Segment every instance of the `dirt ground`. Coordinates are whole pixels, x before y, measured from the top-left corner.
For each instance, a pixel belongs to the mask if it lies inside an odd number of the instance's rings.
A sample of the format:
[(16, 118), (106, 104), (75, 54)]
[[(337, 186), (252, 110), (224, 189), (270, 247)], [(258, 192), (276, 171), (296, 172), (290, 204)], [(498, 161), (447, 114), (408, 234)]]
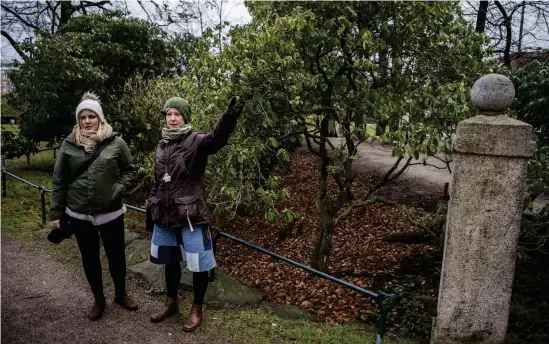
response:
[(35, 343), (94, 343), (198, 343), (194, 337), (179, 332), (180, 325), (176, 321), (176, 317), (159, 324), (154, 324), (149, 321), (149, 316), (156, 311), (160, 305), (158, 298), (146, 294), (144, 290), (130, 281), (128, 288), (140, 307), (137, 312), (130, 312), (113, 303), (113, 286), (106, 286), (107, 306), (103, 318), (94, 322), (87, 319), (86, 314), (92, 303), (92, 297), (87, 283), (83, 275), (58, 263), (42, 251), (24, 246), (10, 239), (2, 238), (1, 263), (2, 269), (1, 340), (2, 344)]

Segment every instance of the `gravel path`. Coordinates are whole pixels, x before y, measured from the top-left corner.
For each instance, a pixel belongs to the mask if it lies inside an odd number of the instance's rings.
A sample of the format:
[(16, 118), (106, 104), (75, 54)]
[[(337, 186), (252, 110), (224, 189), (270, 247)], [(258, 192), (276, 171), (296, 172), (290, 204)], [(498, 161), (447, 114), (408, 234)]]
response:
[(1, 343), (26, 343), (72, 343), (94, 343), (199, 343), (197, 339), (179, 332), (180, 325), (174, 317), (160, 324), (152, 324), (148, 317), (157, 310), (161, 304), (158, 298), (148, 295), (133, 282), (129, 282), (128, 289), (141, 308), (135, 312), (128, 312), (112, 302), (113, 296), (113, 286), (106, 286), (107, 306), (103, 318), (94, 322), (88, 320), (85, 315), (92, 303), (92, 296), (83, 274), (61, 265), (40, 249), (27, 247), (10, 239), (2, 238), (1, 253), (2, 278), (1, 283), (2, 290), (1, 307)]
[[(446, 168), (445, 164), (433, 158), (429, 158), (428, 163), (434, 166), (428, 166), (418, 165), (410, 166), (400, 177), (393, 181), (388, 183), (378, 193), (378, 195), (406, 204), (418, 205), (430, 209), (434, 209), (438, 201), (441, 200), (444, 194), (444, 183), (451, 183), (451, 174)], [(391, 156), (391, 146), (383, 146), (379, 143), (362, 143), (358, 148), (358, 158), (353, 164), (353, 170), (370, 178), (373, 183), (377, 182), (386, 172), (390, 170), (397, 159)], [(334, 146), (339, 147), (343, 142), (343, 138), (329, 138)], [(310, 152), (304, 142), (297, 152)], [(411, 163), (418, 163), (414, 159)], [(452, 162), (449, 167), (453, 168)], [(313, 143), (314, 147), (318, 146)]]
[[(378, 192), (379, 195), (402, 203), (417, 205), (430, 209), (435, 209), (437, 202), (441, 199), (444, 194), (444, 184), (448, 182), (451, 186), (452, 176), (444, 163), (434, 158), (429, 158), (428, 163), (433, 166), (414, 165), (410, 167), (397, 179), (389, 183)], [(396, 160), (391, 154), (392, 150), (391, 146), (382, 146), (379, 142), (373, 143), (362, 143), (358, 148), (358, 158), (353, 164), (353, 170), (359, 173), (364, 174), (372, 178), (372, 180), (377, 181), (392, 167)], [(537, 211), (549, 203), (549, 196), (540, 195), (534, 202), (534, 211)], [(345, 142), (342, 138), (329, 138), (334, 146), (339, 147)], [(298, 151), (308, 153), (310, 152), (304, 141)], [(454, 165), (451, 161), (450, 167), (453, 171)], [(412, 163), (419, 163), (413, 159)], [(319, 147), (313, 143), (314, 147)]]

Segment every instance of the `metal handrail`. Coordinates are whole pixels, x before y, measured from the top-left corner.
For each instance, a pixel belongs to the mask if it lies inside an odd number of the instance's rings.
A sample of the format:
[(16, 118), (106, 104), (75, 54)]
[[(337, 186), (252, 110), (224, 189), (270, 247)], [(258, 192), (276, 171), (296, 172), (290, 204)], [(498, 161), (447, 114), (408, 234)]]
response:
[[(231, 235), (212, 225), (212, 229), (218, 234), (213, 239), (213, 243), (214, 255), (216, 251), (217, 236), (220, 236), (231, 240), (247, 247), (265, 254), (313, 274), (339, 284), (345, 287), (355, 291), (361, 294), (369, 296), (373, 298), (380, 309), (380, 317), (377, 336), (376, 340), (376, 344), (382, 344), (385, 332), (387, 317), (394, 306), (396, 299), (395, 295), (382, 292), (374, 292), (357, 286), (320, 271), (307, 266), (283, 256), (252, 244), (246, 241)], [(42, 186), (38, 186), (18, 176), (7, 171), (2, 162), (2, 197), (6, 197), (6, 174), (39, 190), (41, 197), (42, 223), (44, 226), (46, 223), (45, 193), (53, 191)], [(146, 210), (140, 207), (124, 204), (125, 208), (146, 214)], [(215, 275), (214, 269), (210, 271), (212, 281)]]

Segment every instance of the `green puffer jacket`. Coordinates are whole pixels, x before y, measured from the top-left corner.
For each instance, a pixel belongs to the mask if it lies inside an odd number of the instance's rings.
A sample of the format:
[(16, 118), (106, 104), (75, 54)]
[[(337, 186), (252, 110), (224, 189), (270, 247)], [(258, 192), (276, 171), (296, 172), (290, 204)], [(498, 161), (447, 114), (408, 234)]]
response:
[(128, 147), (124, 140), (115, 133), (100, 144), (107, 144), (98, 157), (89, 167), (87, 171), (83, 173), (70, 185), (68, 184), (73, 175), (92, 154), (85, 152), (83, 147), (75, 145), (73, 133), (62, 142), (54, 169), (50, 214), (51, 220), (59, 220), (67, 207), (76, 212), (84, 214), (94, 215), (112, 212), (122, 208), (122, 196), (134, 175), (136, 170), (132, 163), (132, 158)]

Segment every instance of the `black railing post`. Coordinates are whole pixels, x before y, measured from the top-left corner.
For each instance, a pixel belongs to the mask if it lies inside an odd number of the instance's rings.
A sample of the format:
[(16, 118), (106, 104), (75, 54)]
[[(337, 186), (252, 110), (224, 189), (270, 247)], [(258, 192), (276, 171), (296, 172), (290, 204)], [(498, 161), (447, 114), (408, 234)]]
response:
[(394, 306), (395, 296), (391, 294), (387, 294), (380, 291), (378, 295), (375, 299), (376, 303), (380, 309), (380, 319), (379, 323), (377, 336), (376, 340), (376, 344), (382, 344), (385, 335), (385, 331), (387, 319), (387, 316)]
[(39, 189), (41, 197), (41, 202), (42, 220), (42, 225), (45, 225), (46, 223), (46, 212), (45, 195), (45, 191), (43, 187), (41, 186), (40, 185)]
[(4, 171), (5, 166), (4, 165), (4, 159), (2, 156), (1, 171), (1, 181), (2, 193), (2, 197), (6, 197), (7, 196), (6, 189), (6, 175)]

